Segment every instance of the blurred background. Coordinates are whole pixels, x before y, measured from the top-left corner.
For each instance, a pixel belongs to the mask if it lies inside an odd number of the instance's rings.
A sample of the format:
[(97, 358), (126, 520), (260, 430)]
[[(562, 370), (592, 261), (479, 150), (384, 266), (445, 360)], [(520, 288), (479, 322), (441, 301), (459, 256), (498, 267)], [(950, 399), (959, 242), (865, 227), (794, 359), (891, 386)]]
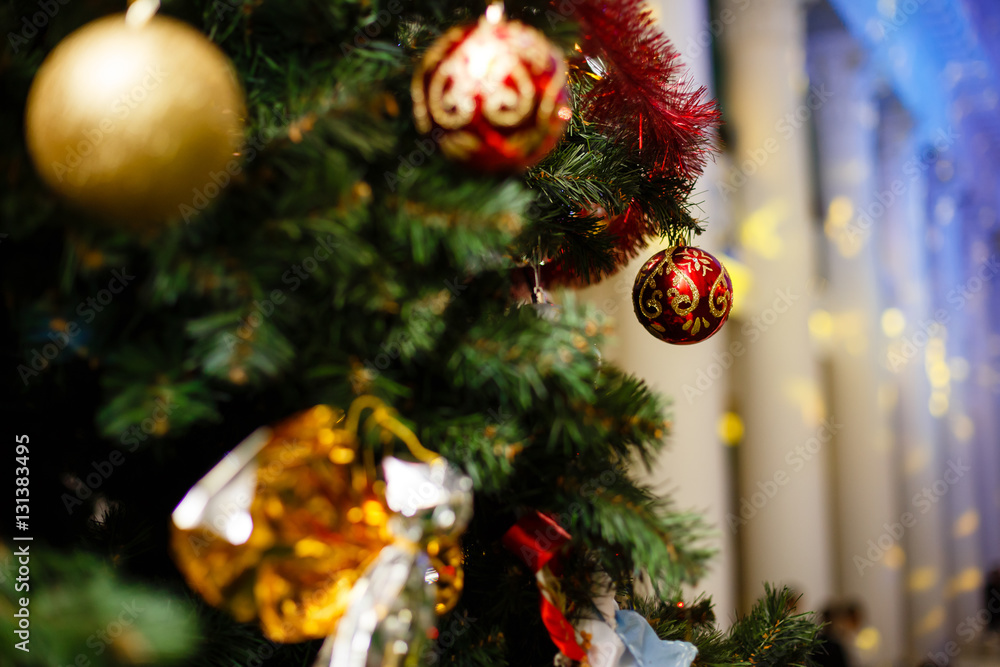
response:
[(696, 80), (718, 98), (723, 112), (722, 153), (697, 188), (708, 230), (698, 244), (723, 259), (734, 279), (735, 307), (730, 321), (716, 337), (693, 347), (669, 347), (648, 335), (628, 311), (632, 278), (652, 247), (631, 268), (584, 293), (616, 321), (616, 339), (604, 354), (674, 398), (672, 444), (649, 478), (685, 506), (704, 511), (716, 527), (720, 554), (703, 587), (714, 597), (723, 623), (727, 610), (746, 610), (768, 580), (798, 589), (803, 610), (826, 610), (851, 665), (999, 665), (1000, 484), (997, 400), (1000, 378), (1000, 315), (995, 310), (998, 277), (998, 143), (1000, 139), (1000, 2), (988, 0), (655, 0), (651, 3)]

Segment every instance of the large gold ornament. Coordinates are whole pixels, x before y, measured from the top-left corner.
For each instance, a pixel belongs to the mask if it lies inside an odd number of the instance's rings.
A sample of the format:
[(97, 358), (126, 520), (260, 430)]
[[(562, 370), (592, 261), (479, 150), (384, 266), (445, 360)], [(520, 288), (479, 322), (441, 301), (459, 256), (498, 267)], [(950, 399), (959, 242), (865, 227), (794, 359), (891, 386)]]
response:
[(91, 22), (65, 38), (42, 63), (29, 92), (26, 111), (26, 132), (29, 151), (39, 173), (50, 187), (74, 203), (101, 216), (127, 223), (161, 222), (180, 216), (183, 207), (198, 211), (220, 191), (212, 176), (237, 169), (245, 112), (244, 97), (228, 58), (201, 33), (181, 22), (162, 17), (126, 22), (126, 14), (117, 14)]

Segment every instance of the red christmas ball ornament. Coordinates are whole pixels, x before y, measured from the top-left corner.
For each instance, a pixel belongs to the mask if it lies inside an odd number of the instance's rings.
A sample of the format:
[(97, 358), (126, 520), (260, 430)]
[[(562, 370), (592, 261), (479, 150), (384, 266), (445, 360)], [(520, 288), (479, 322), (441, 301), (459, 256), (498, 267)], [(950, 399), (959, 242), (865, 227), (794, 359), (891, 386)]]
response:
[(633, 303), (636, 315), (642, 325), (655, 337), (672, 344), (691, 344), (707, 339), (720, 329), (728, 317), (732, 304), (732, 282), (724, 266), (712, 255), (700, 249), (686, 246), (677, 246), (655, 253), (640, 269), (633, 286)]
[(490, 7), (485, 17), (475, 24), (453, 28), (432, 45), (415, 71), (411, 89), (416, 127), (437, 142), (449, 158), (483, 171), (506, 173), (521, 171), (542, 159), (557, 143), (571, 115), (567, 85), (567, 67), (561, 53), (538, 31), (519, 22), (503, 20), (499, 7)]

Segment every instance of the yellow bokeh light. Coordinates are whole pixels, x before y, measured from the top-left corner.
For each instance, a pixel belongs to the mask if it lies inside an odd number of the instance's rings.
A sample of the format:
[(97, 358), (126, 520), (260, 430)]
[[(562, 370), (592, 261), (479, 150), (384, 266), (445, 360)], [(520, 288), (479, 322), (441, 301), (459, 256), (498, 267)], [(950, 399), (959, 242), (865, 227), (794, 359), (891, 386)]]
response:
[(829, 204), (827, 217), (824, 223), (825, 230), (828, 236), (833, 236), (834, 230), (838, 230), (844, 227), (849, 223), (853, 216), (854, 209), (851, 200), (845, 196), (837, 196)]
[(726, 268), (732, 282), (734, 297), (730, 314), (730, 318), (740, 318), (746, 311), (746, 305), (749, 301), (747, 297), (752, 293), (753, 281), (753, 273), (749, 266), (726, 254), (719, 254), (718, 258)]
[(813, 378), (787, 378), (783, 387), (785, 397), (793, 404), (799, 408), (803, 424), (811, 426), (819, 426), (827, 415), (826, 406), (821, 388)]
[(928, 406), (929, 411), (932, 416), (938, 418), (942, 417), (947, 413), (949, 405), (949, 401), (947, 393), (937, 390), (931, 394)]
[(881, 327), (886, 336), (893, 338), (900, 336), (905, 330), (906, 320), (902, 311), (897, 308), (888, 308), (882, 313), (881, 320)]
[(929, 611), (921, 620), (916, 629), (918, 635), (928, 634), (938, 629), (944, 622), (946, 615), (943, 606), (939, 605)]
[(938, 579), (938, 570), (934, 567), (922, 567), (914, 570), (910, 573), (908, 581), (908, 586), (911, 591), (919, 592), (927, 590), (936, 584)]
[(975, 433), (975, 424), (968, 415), (962, 414), (956, 416), (952, 421), (951, 427), (954, 437), (960, 442), (969, 442)]
[(810, 315), (808, 321), (808, 326), (810, 333), (814, 339), (824, 341), (830, 340), (833, 334), (834, 326), (833, 318), (829, 312), (824, 310), (815, 310)]
[(744, 424), (739, 415), (733, 412), (725, 412), (720, 418), (717, 427), (717, 432), (720, 439), (724, 444), (731, 446), (738, 445), (742, 440), (744, 433)]
[(983, 575), (981, 569), (974, 567), (970, 567), (965, 569), (954, 577), (949, 584), (950, 592), (954, 594), (973, 591), (979, 591), (983, 583)]
[(782, 199), (775, 199), (750, 214), (743, 222), (740, 229), (740, 241), (743, 247), (766, 259), (776, 259), (782, 255), (784, 247), (784, 241), (778, 232), (782, 219), (786, 217), (788, 207), (786, 202)]
[(955, 520), (954, 524), (953, 533), (956, 538), (966, 537), (976, 532), (979, 526), (980, 521), (978, 511), (971, 509), (965, 512)]
[(897, 544), (894, 544), (886, 551), (883, 557), (883, 562), (886, 567), (895, 570), (899, 570), (905, 565), (906, 559), (905, 551)]
[[(834, 242), (841, 255), (848, 258), (856, 255), (863, 245), (863, 235), (850, 228), (855, 213), (853, 204), (847, 196), (839, 196), (830, 201), (824, 225), (824, 234)], [(848, 165), (845, 172), (856, 172), (859, 180), (864, 178), (863, 165)]]
[(862, 651), (876, 651), (880, 644), (880, 633), (874, 626), (867, 626), (859, 631), (855, 639), (855, 646)]
[(927, 365), (931, 365), (936, 362), (944, 361), (945, 351), (945, 343), (943, 338), (939, 337), (931, 337), (926, 345), (925, 354), (925, 358)]
[(935, 362), (927, 368), (927, 375), (931, 383), (931, 386), (935, 388), (943, 388), (949, 385), (951, 377), (948, 365), (942, 362)]

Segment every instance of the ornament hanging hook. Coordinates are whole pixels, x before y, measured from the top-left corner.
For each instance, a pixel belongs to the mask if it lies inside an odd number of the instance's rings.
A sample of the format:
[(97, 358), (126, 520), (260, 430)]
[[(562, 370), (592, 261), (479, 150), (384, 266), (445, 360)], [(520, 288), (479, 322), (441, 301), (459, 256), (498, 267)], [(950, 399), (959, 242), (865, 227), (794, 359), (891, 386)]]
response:
[(160, 0), (130, 0), (128, 8), (126, 12), (125, 19), (126, 25), (131, 28), (139, 28), (147, 24), (157, 12), (160, 7)]
[(541, 276), (540, 269), (542, 261), (541, 240), (539, 235), (537, 246), (533, 253), (533, 273), (534, 285), (532, 291), (533, 303), (544, 303), (544, 292), (541, 286)]

